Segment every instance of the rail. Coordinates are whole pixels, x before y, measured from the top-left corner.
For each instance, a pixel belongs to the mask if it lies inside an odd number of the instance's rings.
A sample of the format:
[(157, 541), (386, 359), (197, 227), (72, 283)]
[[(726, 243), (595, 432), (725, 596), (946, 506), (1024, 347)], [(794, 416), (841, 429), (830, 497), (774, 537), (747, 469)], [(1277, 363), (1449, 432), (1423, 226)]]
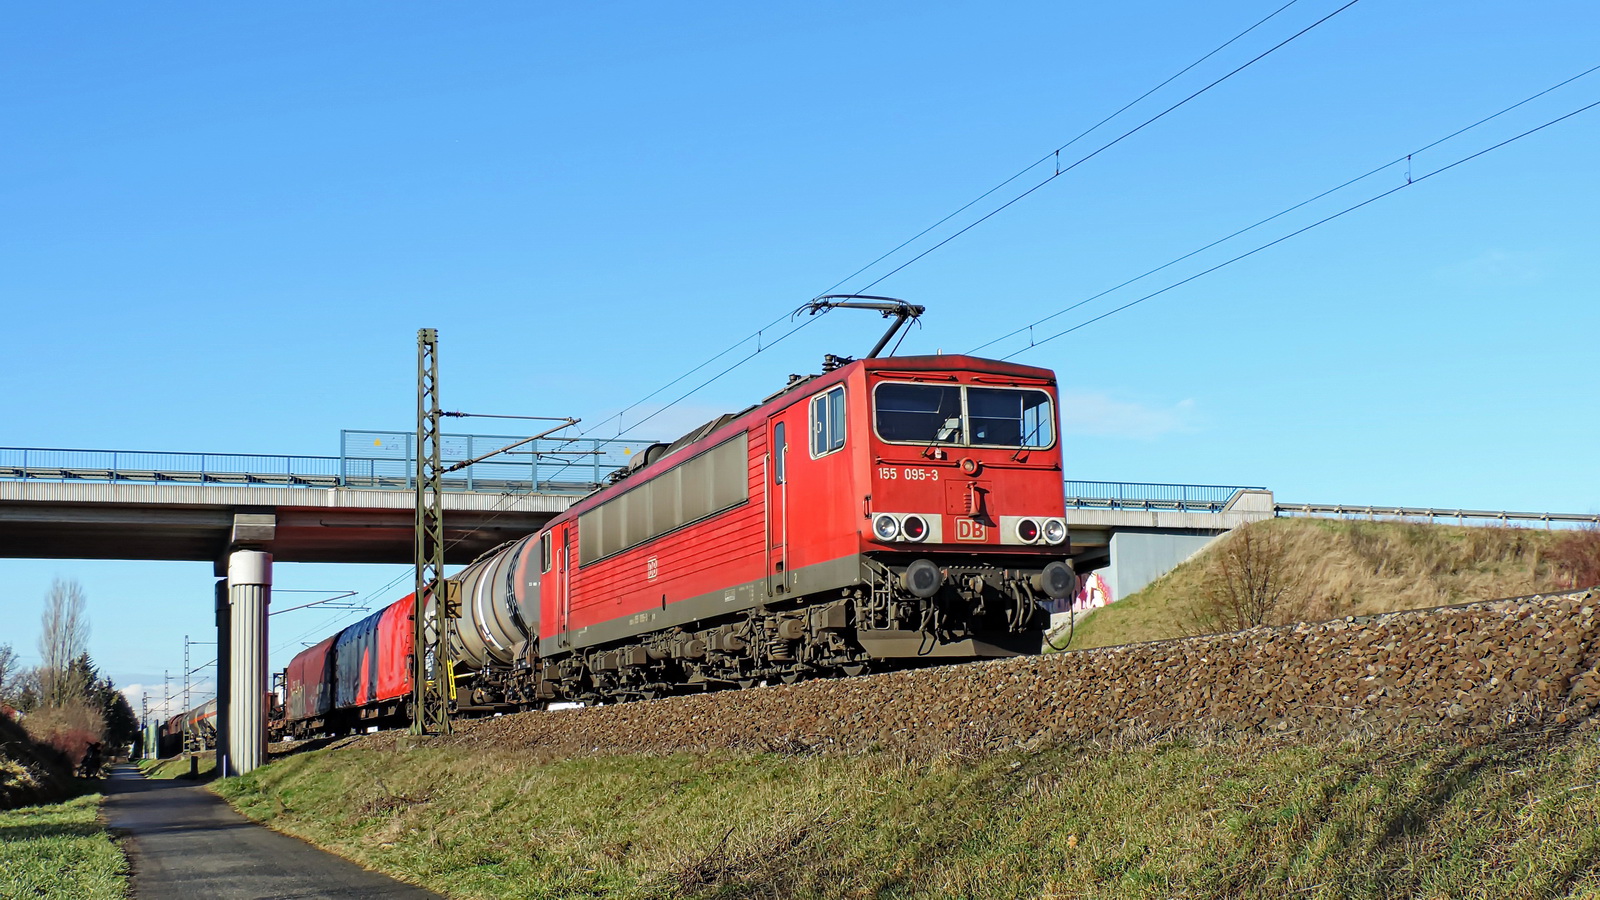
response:
[(1081, 481), (1068, 481), (1064, 484), (1067, 508), (1150, 511), (1205, 512), (1223, 512), (1239, 491), (1266, 490), (1258, 487), (1154, 483)]
[[(62, 482), (137, 483), (399, 490), (415, 489), (415, 436), (406, 432), (343, 431), (339, 456), (237, 454), (48, 448), (0, 447), (0, 480)], [(465, 492), (585, 494), (602, 485), (610, 472), (626, 464), (633, 450), (645, 448), (650, 442), (597, 439), (542, 439), (494, 460), (473, 465), (443, 478), (444, 490)], [(514, 436), (478, 435), (444, 435), (441, 444), (444, 463), (465, 460), (519, 440)]]
[(1436, 522), (1441, 519), (1454, 519), (1459, 524), (1488, 521), (1506, 525), (1516, 522), (1543, 522), (1546, 527), (1563, 526), (1600, 525), (1600, 513), (1521, 512), (1424, 507), (1362, 506), (1343, 504), (1313, 504), (1275, 503), (1275, 515), (1282, 517), (1297, 516), (1378, 519), (1406, 519)]

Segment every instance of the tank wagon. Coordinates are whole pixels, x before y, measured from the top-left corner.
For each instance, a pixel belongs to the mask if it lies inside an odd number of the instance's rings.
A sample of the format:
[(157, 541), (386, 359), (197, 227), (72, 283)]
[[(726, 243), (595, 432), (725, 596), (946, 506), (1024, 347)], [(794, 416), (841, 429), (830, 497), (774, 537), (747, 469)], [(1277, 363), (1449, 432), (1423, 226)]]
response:
[(215, 748), (216, 739), (217, 703), (215, 698), (186, 711), (169, 717), (162, 725), (159, 732), (158, 756), (166, 757), (182, 752)]
[[(212, 698), (184, 712), (171, 716), (160, 724), (157, 734), (157, 755), (164, 758), (183, 752), (191, 752), (215, 749), (218, 735), (218, 701)], [(282, 720), (282, 712), (273, 694), (268, 693), (263, 696), (264, 711), (269, 721), (275, 723)]]
[[(962, 355), (848, 360), (817, 376), (794, 377), (784, 389), (744, 411), (721, 416), (671, 443), (648, 446), (604, 488), (570, 507), (539, 532), (497, 548), (461, 572), (462, 609), (452, 646), (458, 707), (461, 711), (534, 708), (558, 701), (606, 702), (926, 664), (1040, 652), (1050, 604), (1073, 596), (1078, 586), (1067, 552), (1055, 375), (1049, 370)], [(302, 652), (285, 672), (289, 729), (304, 734), (403, 719), (411, 685), (412, 599), (408, 597)]]

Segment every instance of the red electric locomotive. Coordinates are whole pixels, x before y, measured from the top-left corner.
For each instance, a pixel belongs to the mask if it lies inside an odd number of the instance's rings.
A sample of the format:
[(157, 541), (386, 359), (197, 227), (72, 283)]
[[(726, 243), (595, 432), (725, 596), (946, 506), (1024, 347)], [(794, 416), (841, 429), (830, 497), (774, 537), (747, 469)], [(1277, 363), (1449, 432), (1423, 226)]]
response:
[(863, 359), (793, 383), (760, 405), (716, 420), (670, 445), (651, 446), (622, 481), (572, 506), (538, 535), (537, 566), (525, 565), (508, 594), (539, 595), (540, 627), (521, 655), (530, 695), (508, 685), (518, 701), (648, 696), (691, 687), (713, 687), (912, 664), (1039, 652), (1047, 617), (1040, 604), (1072, 596), (1078, 583), (1068, 561), (1054, 375), (1047, 370), (961, 355)]
[[(608, 701), (952, 661), (1040, 652), (1050, 604), (1070, 598), (1078, 587), (1067, 554), (1055, 377), (1046, 369), (972, 357), (943, 355), (833, 360), (822, 375), (798, 378), (760, 404), (708, 423), (670, 444), (650, 445), (609, 486), (576, 503), (540, 531), (482, 557), (460, 575), (462, 610), (450, 651), (463, 708), (539, 707), (554, 701)], [(351, 725), (399, 715), (398, 695), (409, 686), (410, 623), (408, 598), (298, 656), (286, 674), (291, 728), (302, 732), (336, 722)]]

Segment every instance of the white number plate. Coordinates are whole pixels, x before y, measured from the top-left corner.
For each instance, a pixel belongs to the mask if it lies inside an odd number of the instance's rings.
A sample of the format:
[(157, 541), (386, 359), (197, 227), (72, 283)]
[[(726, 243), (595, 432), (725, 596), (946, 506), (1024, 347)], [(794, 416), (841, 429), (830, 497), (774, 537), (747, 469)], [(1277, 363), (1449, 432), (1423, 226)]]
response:
[(878, 467), (878, 477), (882, 480), (931, 481), (939, 481), (939, 473), (937, 469), (912, 468), (898, 468), (890, 466)]

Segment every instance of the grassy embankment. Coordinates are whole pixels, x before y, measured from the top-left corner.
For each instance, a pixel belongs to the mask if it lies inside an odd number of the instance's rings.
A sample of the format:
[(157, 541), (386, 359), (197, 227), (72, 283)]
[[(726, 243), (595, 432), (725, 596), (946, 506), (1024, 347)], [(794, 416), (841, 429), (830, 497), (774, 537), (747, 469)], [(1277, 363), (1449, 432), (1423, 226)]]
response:
[(94, 900), (126, 896), (126, 858), (98, 818), (99, 795), (89, 794), (61, 802), (47, 803), (80, 794), (94, 784), (75, 779), (56, 751), (36, 742), (18, 723), (0, 716), (0, 898), (49, 898), (63, 900)]
[[(138, 764), (145, 777), (152, 779), (190, 779), (190, 762), (187, 756), (181, 754), (168, 759), (142, 760)], [(197, 760), (198, 780), (205, 781), (214, 777), (215, 759), (215, 752), (206, 751), (194, 754)]]
[[(1283, 518), (1259, 523), (1251, 528), (1270, 530), (1282, 543), (1284, 569), (1298, 573), (1304, 601), (1295, 618), (1311, 621), (1537, 593), (1567, 588), (1552, 555), (1567, 533), (1522, 528), (1445, 526), (1415, 523)], [(1173, 637), (1200, 632), (1194, 617), (1196, 602), (1215, 575), (1210, 568), (1219, 546), (1214, 545), (1138, 592), (1090, 614), (1079, 624), (1071, 646), (1080, 649)]]
[(458, 898), (580, 897), (964, 898), (1303, 897), (1600, 897), (1600, 740), (1592, 727), (1560, 735), (1504, 736), (1474, 745), (1371, 742), (1309, 748), (1253, 741), (1207, 745), (1178, 742), (1123, 749), (1075, 748), (920, 763), (870, 756), (602, 757), (540, 762), (534, 754), (456, 747), (399, 752), (348, 747), (293, 756), (215, 788), (252, 817), (375, 868)]
[(97, 900), (127, 896), (126, 859), (98, 818), (99, 795), (85, 795), (63, 803), (23, 808), (0, 812), (0, 898), (47, 898), (51, 900)]

